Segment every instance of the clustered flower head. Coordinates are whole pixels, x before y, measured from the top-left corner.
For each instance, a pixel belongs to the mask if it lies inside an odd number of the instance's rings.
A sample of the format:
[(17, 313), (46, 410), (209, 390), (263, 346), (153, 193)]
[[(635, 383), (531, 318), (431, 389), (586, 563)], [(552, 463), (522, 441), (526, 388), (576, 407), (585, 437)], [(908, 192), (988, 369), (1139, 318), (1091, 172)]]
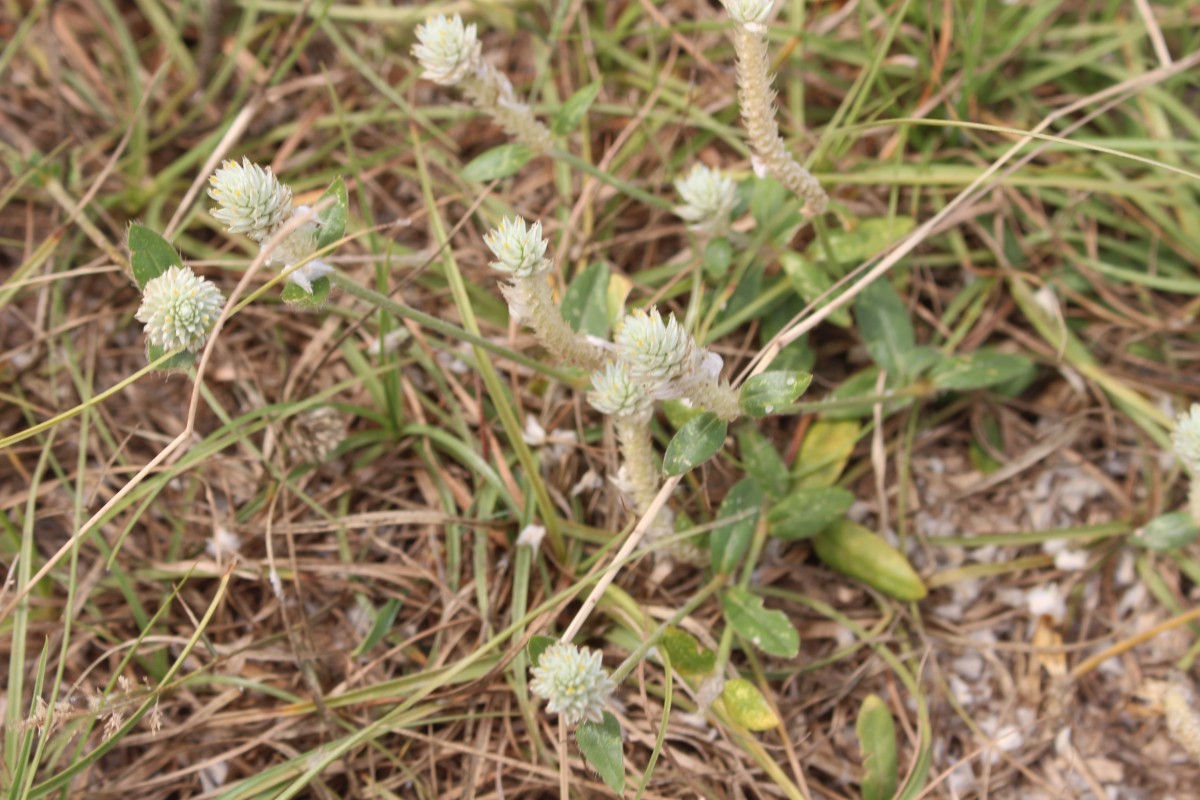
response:
[(1193, 473), (1200, 473), (1200, 404), (1193, 404), (1188, 411), (1182, 413), (1176, 421), (1175, 431), (1172, 436), (1172, 442), (1177, 455)]
[(674, 208), (675, 214), (689, 223), (694, 230), (721, 233), (728, 225), (729, 217), (737, 201), (736, 186), (732, 178), (702, 164), (696, 164), (687, 176), (676, 181), (674, 185), (684, 203)]
[[(209, 196), (218, 202), (219, 207), (212, 210), (213, 217), (223, 222), (230, 233), (243, 234), (262, 245), (274, 236), (284, 224), (296, 214), (309, 211), (307, 206), (294, 207), (292, 190), (275, 176), (270, 168), (264, 168), (243, 157), (242, 163), (227, 159), (210, 179)], [(294, 230), (271, 248), (267, 256), (268, 263), (280, 264), (289, 269), (288, 280), (311, 294), (313, 281), (332, 272), (333, 268), (320, 259), (309, 259), (317, 249), (319, 229), (317, 224), (307, 222)]]
[(692, 338), (672, 314), (665, 322), (656, 308), (651, 308), (649, 312), (639, 309), (627, 315), (616, 332), (615, 339), (619, 351), (627, 363), (629, 372), (633, 378), (651, 387), (655, 387), (681, 376), (695, 358), (697, 347)]
[(598, 723), (603, 721), (603, 708), (616, 686), (602, 665), (600, 652), (559, 642), (548, 647), (542, 654), (537, 665), (531, 670), (534, 678), (529, 687), (534, 694), (548, 701), (547, 710), (560, 714), (567, 724), (574, 725), (586, 720)]
[(592, 406), (603, 413), (616, 417), (641, 417), (647, 415), (651, 407), (651, 399), (645, 388), (634, 381), (625, 362), (621, 361), (609, 361), (603, 370), (595, 372), (592, 377), (592, 390), (587, 397)]
[(417, 43), (413, 48), (413, 54), (418, 60), (423, 70), (422, 77), (442, 85), (451, 86), (458, 83), (465, 77), (474, 73), (481, 62), (481, 47), (474, 24), (465, 25), (459, 15), (455, 14), (451, 19), (443, 15), (430, 18), (416, 29)]
[(209, 196), (221, 205), (212, 211), (213, 216), (224, 224), (230, 233), (245, 234), (259, 242), (265, 241), (293, 212), (291, 189), (279, 181), (270, 168), (265, 169), (243, 156), (242, 164), (227, 159), (210, 179)]
[(536, 222), (530, 227), (521, 217), (504, 218), (499, 226), (484, 236), (485, 243), (497, 259), (489, 264), (499, 271), (510, 273), (516, 279), (526, 278), (549, 270), (551, 265), (545, 257), (548, 243), (542, 236), (541, 222)]
[(459, 86), (472, 103), (495, 119), (510, 135), (543, 155), (551, 153), (555, 141), (548, 128), (536, 119), (529, 107), (518, 99), (507, 76), (484, 60), (474, 24), (465, 25), (458, 14), (452, 17), (440, 16), (431, 17), (416, 29), (417, 42), (411, 50), (422, 68), (422, 77), (444, 86)]
[(721, 0), (731, 17), (741, 25), (760, 25), (770, 12), (773, 5), (773, 0)]
[(151, 343), (166, 350), (184, 350), (196, 352), (202, 348), (215, 323), (225, 299), (213, 283), (194, 274), (190, 268), (174, 266), (146, 284), (141, 305), (134, 318), (145, 324), (148, 338)]

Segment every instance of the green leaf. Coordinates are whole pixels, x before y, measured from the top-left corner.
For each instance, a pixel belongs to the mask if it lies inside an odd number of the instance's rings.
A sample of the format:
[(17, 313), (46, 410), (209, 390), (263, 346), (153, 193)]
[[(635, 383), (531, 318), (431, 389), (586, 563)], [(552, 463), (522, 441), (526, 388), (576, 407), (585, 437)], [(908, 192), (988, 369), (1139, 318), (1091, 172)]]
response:
[(782, 413), (802, 395), (811, 383), (812, 377), (811, 373), (788, 371), (768, 371), (748, 379), (742, 387), (739, 394), (739, 403), (743, 412), (752, 417), (762, 417), (777, 413)]
[(723, 444), (727, 431), (727, 422), (710, 412), (702, 412), (685, 423), (678, 431), (667, 446), (663, 462), (663, 470), (666, 475), (671, 476), (684, 474), (705, 461), (717, 452)]
[(601, 91), (602, 84), (599, 80), (581, 88), (563, 103), (552, 124), (552, 129), (555, 134), (561, 136), (571, 132), (578, 127)]
[(856, 725), (856, 732), (862, 750), (864, 773), (861, 786), (862, 800), (893, 800), (898, 786), (898, 767), (895, 728), (892, 716), (884, 702), (878, 696), (871, 694), (862, 702)]
[(624, 792), (625, 780), (622, 739), (618, 720), (606, 710), (603, 723), (584, 722), (576, 730), (576, 739), (582, 755), (610, 788), (619, 793)]
[(281, 294), (281, 299), (290, 307), (305, 310), (319, 310), (327, 300), (331, 289), (330, 279), (325, 275), (312, 281), (312, 294), (307, 293), (301, 286), (291, 282), (286, 284)]
[(904, 555), (880, 536), (862, 526), (847, 520), (840, 520), (813, 538), (814, 549), (821, 560), (835, 570), (900, 600), (915, 601), (927, 596), (927, 588)]
[[(156, 368), (156, 371), (178, 371), (187, 370), (196, 362), (197, 354), (185, 350), (178, 353)], [(147, 343), (146, 352), (148, 363), (152, 363), (169, 351), (155, 344)]]
[(908, 217), (862, 219), (852, 230), (839, 230), (829, 232), (826, 243), (816, 239), (805, 252), (809, 260), (815, 262), (824, 262), (827, 268), (825, 245), (828, 245), (838, 263), (836, 277), (840, 277), (847, 271), (873, 256), (884, 251), (913, 229), (916, 220)]
[(906, 375), (911, 352), (915, 347), (915, 333), (905, 305), (889, 281), (881, 278), (868, 285), (855, 299), (854, 308), (860, 334), (873, 361), (882, 368), (896, 375)]
[[(779, 261), (794, 290), (807, 303), (814, 302), (833, 286), (834, 282), (827, 272), (811, 260), (798, 253), (786, 252), (781, 255)], [(827, 319), (833, 324), (843, 328), (849, 328), (851, 324), (849, 309), (843, 306), (831, 314)], [(828, 295), (822, 302), (822, 307), (833, 301), (841, 292)]]
[(562, 315), (575, 331), (607, 339), (610, 329), (610, 323), (607, 306), (607, 297), (610, 275), (609, 267), (604, 263), (598, 262), (590, 265), (577, 275), (565, 292), (560, 305)]
[(761, 512), (763, 494), (757, 482), (751, 478), (744, 478), (731, 488), (722, 502), (717, 515), (718, 526), (711, 530), (709, 537), (709, 547), (712, 557), (712, 568), (719, 573), (729, 573), (734, 570), (750, 544)]
[(383, 639), (386, 634), (392, 629), (395, 619), (401, 607), (401, 602), (395, 598), (389, 598), (376, 613), (373, 624), (362, 642), (352, 651), (352, 656), (356, 658), (368, 652)]
[(740, 587), (732, 586), (725, 590), (722, 598), (724, 614), (734, 632), (748, 640), (765, 653), (784, 658), (793, 658), (798, 655), (800, 639), (795, 627), (783, 612), (764, 608), (762, 598)]
[(553, 637), (542, 635), (534, 635), (531, 638), (527, 648), (531, 665), (536, 666), (539, 662), (542, 655), (550, 646), (560, 641)]
[(671, 626), (667, 628), (658, 644), (668, 655), (672, 667), (682, 675), (689, 677), (703, 677), (714, 673), (716, 662), (716, 653), (701, 645), (696, 638), (679, 628)]
[(753, 683), (741, 678), (735, 678), (726, 682), (720, 696), (732, 721), (738, 725), (752, 731), (762, 731), (778, 726), (778, 718), (759, 690)]
[[(869, 366), (849, 376), (828, 396), (829, 400), (838, 402), (840, 407), (821, 411), (821, 418), (835, 420), (861, 419), (872, 416), (877, 402), (878, 392), (877, 386), (880, 369), (875, 366)], [(883, 401), (883, 414), (887, 416), (911, 405), (915, 401), (912, 395), (902, 394)], [(900, 376), (889, 374), (883, 389), (885, 393), (896, 388), (897, 381)], [(861, 398), (861, 402), (857, 404), (850, 403)]]
[(837, 487), (809, 487), (796, 489), (771, 508), (768, 517), (770, 534), (785, 540), (801, 540), (814, 536), (845, 515), (855, 500), (853, 493)]
[(711, 278), (718, 279), (726, 275), (733, 261), (733, 247), (727, 238), (721, 237), (709, 242), (705, 248), (703, 256), (703, 266), (705, 274)]
[(861, 424), (857, 422), (822, 418), (812, 425), (805, 436), (793, 469), (796, 487), (819, 486), (832, 486), (843, 472), (861, 433)]
[(461, 170), (461, 177), (468, 181), (484, 183), (513, 175), (532, 159), (534, 154), (532, 150), (523, 144), (510, 143), (495, 147), (476, 157)]
[(763, 492), (773, 498), (782, 497), (787, 491), (789, 477), (786, 465), (776, 450), (770, 439), (755, 427), (747, 426), (741, 428), (737, 436), (742, 461), (747, 474), (756, 481)]
[(134, 277), (140, 289), (144, 292), (147, 283), (163, 274), (172, 266), (182, 266), (182, 262), (176, 250), (158, 233), (142, 225), (135, 223), (129, 226), (127, 242), (131, 255), (130, 259)]
[[(331, 204), (318, 213), (317, 218), (319, 229), (317, 244), (317, 250), (325, 248), (340, 240), (344, 234), (348, 218), (348, 195), (344, 179), (339, 175), (318, 199), (317, 204), (329, 199), (334, 200)], [(316, 292), (316, 282), (314, 282), (314, 295)]]
[(949, 357), (934, 367), (929, 376), (934, 386), (940, 389), (964, 391), (980, 389), (1001, 384), (1018, 377), (1034, 367), (1032, 362), (1023, 356), (999, 352), (989, 349), (981, 349), (972, 353)]
[(1131, 543), (1151, 550), (1160, 551), (1174, 550), (1192, 543), (1200, 534), (1200, 530), (1189, 512), (1174, 512), (1159, 516), (1138, 529), (1130, 539)]

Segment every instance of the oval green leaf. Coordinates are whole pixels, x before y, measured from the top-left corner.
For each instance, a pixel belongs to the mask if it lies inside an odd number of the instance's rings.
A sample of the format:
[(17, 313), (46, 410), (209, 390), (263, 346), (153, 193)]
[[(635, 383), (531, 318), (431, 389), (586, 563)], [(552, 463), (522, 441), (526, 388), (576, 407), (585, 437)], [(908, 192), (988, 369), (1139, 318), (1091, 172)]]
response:
[(709, 533), (709, 544), (713, 569), (718, 573), (729, 573), (734, 570), (750, 545), (760, 514), (763, 501), (763, 492), (753, 478), (744, 478), (731, 488), (722, 502), (717, 515), (719, 525)]
[(609, 266), (601, 261), (588, 266), (573, 279), (563, 296), (560, 308), (563, 317), (575, 331), (601, 338), (607, 338), (610, 330), (610, 323), (607, 307), (607, 300), (610, 272)]
[(667, 628), (659, 642), (659, 646), (667, 653), (672, 667), (685, 677), (702, 677), (712, 674), (715, 669), (716, 653), (703, 646), (695, 637), (679, 628), (671, 626)]
[(135, 280), (143, 292), (147, 283), (163, 274), (172, 266), (183, 266), (180, 257), (176, 250), (158, 233), (142, 225), (135, 223), (130, 225), (127, 236), (127, 242), (130, 252), (130, 261)]
[(727, 422), (710, 412), (702, 412), (685, 423), (678, 431), (667, 446), (663, 462), (663, 472), (669, 476), (682, 475), (705, 461), (717, 452), (723, 444), (728, 428)]
[(727, 621), (736, 634), (746, 639), (767, 654), (783, 658), (793, 658), (798, 655), (800, 639), (795, 627), (783, 612), (764, 608), (762, 598), (740, 587), (730, 586), (724, 592), (722, 598), (723, 611)]
[(576, 730), (576, 740), (585, 759), (600, 776), (608, 786), (618, 793), (623, 793), (625, 785), (625, 772), (623, 758), (623, 748), (619, 723), (613, 715), (605, 711), (603, 723), (583, 722)]
[(558, 639), (549, 636), (541, 635), (533, 635), (527, 647), (530, 664), (536, 666), (539, 662), (542, 654), (552, 645), (556, 643)]
[(791, 371), (768, 371), (755, 376), (746, 381), (739, 392), (739, 403), (743, 412), (752, 417), (762, 417), (778, 413), (788, 413), (787, 409), (804, 393), (812, 381), (811, 373)]
[(868, 352), (875, 364), (893, 374), (899, 376), (907, 375), (912, 352), (915, 348), (915, 332), (906, 307), (896, 290), (886, 278), (880, 278), (867, 285), (854, 301), (854, 313), (858, 328)]
[(579, 126), (601, 90), (602, 86), (601, 81), (597, 81), (580, 88), (564, 102), (554, 120), (551, 128), (555, 134), (561, 136), (571, 132)]
[(903, 554), (878, 535), (862, 526), (847, 520), (841, 520), (813, 538), (814, 549), (822, 561), (835, 570), (900, 600), (915, 601), (927, 596), (927, 588)]
[(781, 501), (772, 507), (768, 515), (769, 531), (771, 535), (784, 540), (801, 540), (813, 537), (844, 516), (854, 502), (854, 494), (839, 487), (807, 487), (793, 490)]
[(934, 386), (939, 389), (965, 391), (980, 389), (1001, 384), (1025, 374), (1034, 367), (1030, 360), (1020, 355), (1004, 353), (988, 349), (982, 349), (972, 353), (953, 356), (942, 361), (931, 370), (929, 377)]
[(532, 159), (534, 152), (524, 144), (508, 143), (491, 149), (481, 154), (466, 165), (460, 173), (465, 180), (483, 183), (513, 175)]
[[(180, 371), (189, 369), (196, 361), (197, 354), (184, 350), (171, 357), (154, 369), (158, 371)], [(146, 352), (148, 363), (152, 363), (169, 351), (155, 344), (147, 343)]]
[(288, 282), (282, 291), (281, 298), (285, 303), (291, 307), (303, 310), (319, 310), (327, 300), (331, 289), (330, 279), (325, 275), (312, 281), (312, 294), (310, 294), (297, 284)]
[(895, 796), (898, 783), (898, 766), (895, 727), (892, 715), (882, 700), (877, 695), (869, 695), (862, 703), (856, 725), (856, 732), (863, 755), (863, 775), (861, 790), (863, 800), (892, 800)]
[(746, 679), (736, 678), (726, 682), (720, 696), (731, 719), (734, 723), (752, 731), (763, 731), (778, 726), (778, 718), (757, 687)]
[(1200, 531), (1191, 515), (1186, 512), (1174, 512), (1159, 516), (1138, 529), (1130, 539), (1131, 543), (1151, 550), (1160, 551), (1174, 550), (1192, 543), (1200, 535)]
[[(317, 201), (318, 205), (327, 200), (332, 200), (329, 206), (322, 209), (317, 216), (319, 230), (317, 242), (317, 250), (322, 249), (338, 241), (343, 237), (348, 218), (348, 194), (344, 179), (339, 175), (329, 186)], [(316, 287), (316, 282), (314, 282), (314, 295)]]
[(765, 494), (773, 498), (778, 498), (786, 494), (789, 480), (787, 467), (768, 437), (756, 428), (747, 426), (742, 428), (737, 435), (739, 449), (742, 461), (747, 474), (756, 481)]

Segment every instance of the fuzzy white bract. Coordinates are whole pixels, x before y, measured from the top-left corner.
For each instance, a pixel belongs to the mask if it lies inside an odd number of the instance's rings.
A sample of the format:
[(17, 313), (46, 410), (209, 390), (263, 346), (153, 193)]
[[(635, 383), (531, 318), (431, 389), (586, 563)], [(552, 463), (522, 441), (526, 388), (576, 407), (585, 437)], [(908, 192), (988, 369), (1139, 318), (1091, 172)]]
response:
[(243, 156), (242, 164), (227, 159), (210, 179), (209, 196), (218, 202), (220, 207), (212, 210), (213, 217), (225, 224), (230, 233), (244, 233), (260, 243), (269, 237), (273, 231), (293, 213), (291, 189), (277, 179), (270, 168), (265, 169)]
[(550, 264), (545, 255), (548, 243), (542, 236), (541, 222), (536, 222), (530, 227), (521, 217), (505, 218), (498, 227), (484, 236), (485, 243), (497, 259), (489, 264), (499, 271), (510, 273), (517, 279), (525, 278), (549, 270)]
[(478, 41), (475, 24), (465, 25), (458, 14), (450, 18), (443, 16), (430, 17), (416, 29), (417, 43), (412, 50), (412, 54), (419, 62), (423, 70), (422, 77), (447, 86), (455, 85), (466, 76), (475, 72), (481, 61), (481, 45)]
[(696, 351), (692, 338), (672, 314), (665, 323), (656, 307), (648, 312), (639, 309), (627, 315), (616, 332), (615, 341), (628, 366), (629, 372), (635, 380), (651, 384), (669, 381), (688, 369)]
[(222, 294), (212, 282), (195, 275), (189, 267), (173, 267), (147, 283), (141, 304), (134, 318), (145, 324), (146, 333), (151, 343), (166, 350), (181, 349), (196, 352), (202, 348), (218, 316), (224, 301)]
[(1200, 474), (1200, 404), (1193, 404), (1189, 410), (1181, 414), (1176, 421), (1175, 431), (1172, 435), (1172, 442), (1176, 453), (1192, 472)]
[(735, 184), (733, 180), (719, 171), (697, 163), (685, 177), (675, 182), (675, 187), (683, 203), (673, 209), (675, 214), (699, 230), (719, 230), (727, 225), (729, 217), (737, 201)]
[(532, 670), (533, 680), (530, 684), (531, 692), (548, 701), (547, 707), (549, 711), (560, 714), (568, 724), (574, 725), (586, 719), (598, 723), (603, 721), (603, 708), (616, 686), (602, 666), (601, 653), (559, 642), (552, 645), (543, 652), (537, 665)]
[(592, 390), (587, 397), (592, 406), (603, 413), (615, 416), (637, 417), (646, 415), (651, 409), (651, 399), (644, 387), (634, 382), (627, 366), (621, 362), (608, 362), (603, 370), (595, 372), (592, 376)]
[(770, 12), (773, 5), (773, 0), (721, 0), (731, 17), (737, 22), (743, 25), (760, 25)]

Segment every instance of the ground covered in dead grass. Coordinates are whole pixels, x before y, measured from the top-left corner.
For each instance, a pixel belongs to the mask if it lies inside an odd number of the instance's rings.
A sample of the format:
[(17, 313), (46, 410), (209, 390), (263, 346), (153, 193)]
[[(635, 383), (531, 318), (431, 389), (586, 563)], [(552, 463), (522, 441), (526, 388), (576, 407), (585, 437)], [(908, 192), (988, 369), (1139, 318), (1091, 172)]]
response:
[[(463, 326), (433, 222), (444, 223), (483, 335), (511, 353), (543, 358), (529, 332), (509, 324), (481, 237), (505, 213), (543, 220), (565, 282), (595, 262), (628, 281), (630, 307), (654, 302), (691, 320), (736, 376), (782, 326), (813, 314), (782, 256), (825, 253), (813, 225), (795, 225), (781, 242), (756, 234), (780, 195), (758, 194), (742, 136), (724, 12), (709, 2), (404, 5), (287, 0), (0, 0), (0, 559), (0, 649), (8, 658), (1, 782), (11, 797), (476, 798), (612, 796), (559, 724), (528, 697), (525, 645), (532, 634), (561, 634), (632, 519), (607, 480), (618, 464), (613, 433), (583, 399), (586, 376), (549, 377), (518, 357), (494, 356), (540, 470), (523, 470), (468, 346), (336, 290), (320, 314), (289, 310), (273, 288), (228, 320), (196, 394), (189, 375), (137, 374), (146, 364), (123, 233), (132, 220), (164, 233), (193, 267), (230, 293), (256, 252), (248, 240), (224, 235), (200, 190), (219, 158), (247, 155), (272, 168), (311, 203), (338, 174), (350, 185), (350, 239), (331, 260), (347, 275), (412, 307)], [(755, 734), (720, 723), (654, 657), (637, 666), (614, 698), (631, 798), (860, 797), (863, 755), (854, 729), (864, 697), (880, 695), (896, 721), (906, 798), (1184, 798), (1200, 796), (1200, 768), (1168, 733), (1156, 687), (1174, 674), (1190, 685), (1198, 629), (1190, 622), (1200, 570), (1194, 543), (1148, 548), (1136, 533), (1145, 522), (1185, 506), (1188, 477), (1168, 451), (1172, 418), (1200, 395), (1195, 377), (1200, 253), (1200, 7), (1188, 2), (788, 2), (771, 32), (784, 133), (835, 201), (821, 223), (849, 268), (914, 244), (889, 274), (922, 343), (944, 358), (986, 347), (1023, 356), (1033, 366), (1021, 384), (945, 392), (920, 379), (887, 404), (859, 379), (872, 356), (851, 317), (830, 316), (787, 355), (816, 376), (801, 413), (750, 424), (774, 446), (796, 484), (826, 479), (855, 493), (850, 516), (900, 546), (931, 590), (925, 601), (903, 604), (825, 567), (807, 543), (760, 536), (746, 580), (801, 633), (797, 659), (768, 657), (734, 637), (727, 671), (756, 683), (780, 724)], [(465, 180), (462, 166), (507, 140), (455, 93), (421, 80), (408, 53), (418, 21), (442, 10), (478, 23), (487, 55), (550, 121), (577, 90), (598, 81), (598, 98), (561, 145), (596, 170), (543, 157), (496, 183)], [(622, 568), (581, 638), (614, 665), (709, 584), (707, 570), (648, 552)], [(713, 271), (672, 207), (672, 181), (698, 161), (731, 170), (746, 186), (733, 267)], [(671, 503), (702, 526), (747, 466), (740, 432), (721, 455), (688, 475)], [(565, 551), (516, 549), (542, 488), (559, 514)], [(729, 649), (720, 602), (710, 597), (679, 624), (706, 646)], [(186, 440), (146, 475), (138, 473), (184, 430)], [(951, 207), (933, 230), (909, 231)], [(1014, 144), (1043, 122), (1047, 137)], [(660, 446), (674, 428), (659, 418)]]

